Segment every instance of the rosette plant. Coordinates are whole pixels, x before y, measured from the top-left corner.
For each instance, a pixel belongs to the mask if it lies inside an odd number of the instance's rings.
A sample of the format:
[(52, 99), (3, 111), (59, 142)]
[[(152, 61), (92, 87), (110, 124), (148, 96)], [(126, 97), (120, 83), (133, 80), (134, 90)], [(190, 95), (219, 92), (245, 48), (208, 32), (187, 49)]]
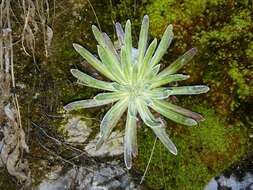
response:
[(197, 51), (196, 48), (192, 48), (176, 60), (161, 72), (159, 62), (167, 50), (173, 38), (172, 24), (167, 27), (158, 46), (155, 38), (148, 46), (148, 37), (149, 19), (147, 15), (143, 17), (137, 49), (132, 46), (131, 23), (129, 19), (126, 23), (124, 31), (120, 23), (116, 23), (116, 31), (120, 48), (116, 49), (112, 42), (106, 33), (101, 32), (96, 26), (92, 25), (92, 30), (98, 43), (97, 47), (99, 59), (83, 47), (77, 44), (73, 44), (76, 51), (91, 65), (99, 72), (111, 81), (102, 81), (94, 78), (76, 69), (70, 69), (73, 76), (77, 78), (79, 83), (89, 87), (100, 89), (108, 92), (101, 92), (91, 99), (77, 101), (67, 104), (64, 108), (69, 111), (70, 110), (95, 107), (113, 103), (115, 103), (105, 115), (100, 124), (100, 137), (95, 148), (99, 149), (103, 143), (107, 140), (116, 124), (125, 112), (127, 112), (124, 140), (124, 158), (127, 169), (130, 169), (132, 165), (132, 157), (136, 156), (138, 152), (137, 143), (137, 118), (141, 118), (145, 125), (152, 129), (155, 134), (169, 151), (176, 155), (177, 149), (166, 133), (165, 128), (165, 124), (161, 118), (153, 115), (151, 109), (171, 120), (178, 123), (189, 126), (194, 126), (204, 118), (199, 114), (177, 106), (166, 100), (169, 96), (176, 95), (190, 95), (204, 93), (210, 89), (205, 85), (185, 86), (163, 86), (169, 83), (177, 81), (181, 81), (189, 78), (189, 75), (177, 74), (175, 73), (194, 57)]

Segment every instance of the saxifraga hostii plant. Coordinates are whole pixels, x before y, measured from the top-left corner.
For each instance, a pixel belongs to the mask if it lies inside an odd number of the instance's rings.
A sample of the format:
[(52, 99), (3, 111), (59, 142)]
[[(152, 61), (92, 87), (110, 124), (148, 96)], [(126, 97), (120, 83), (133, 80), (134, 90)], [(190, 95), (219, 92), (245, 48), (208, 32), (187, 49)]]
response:
[(146, 125), (152, 129), (155, 134), (169, 151), (176, 156), (177, 149), (166, 133), (165, 128), (165, 124), (161, 118), (156, 118), (150, 110), (150, 108), (171, 120), (178, 123), (189, 126), (193, 126), (203, 119), (201, 115), (175, 105), (165, 100), (170, 96), (175, 95), (189, 95), (205, 93), (210, 89), (206, 85), (161, 87), (168, 83), (189, 79), (189, 75), (177, 74), (175, 73), (194, 57), (197, 51), (196, 48), (192, 48), (163, 70), (159, 72), (160, 66), (159, 62), (166, 52), (173, 38), (172, 24), (168, 26), (165, 31), (158, 46), (156, 37), (148, 47), (148, 37), (149, 19), (147, 15), (143, 18), (139, 37), (138, 48), (133, 48), (132, 42), (131, 25), (130, 19), (126, 23), (124, 32), (120, 23), (116, 23), (116, 31), (120, 48), (116, 49), (107, 34), (100, 32), (96, 26), (92, 25), (92, 30), (99, 45), (97, 47), (100, 60), (98, 59), (87, 50), (78, 44), (73, 44), (76, 51), (90, 64), (98, 71), (112, 81), (109, 82), (98, 80), (76, 69), (70, 69), (73, 76), (77, 78), (79, 83), (86, 86), (108, 91), (98, 94), (92, 99), (76, 101), (68, 104), (64, 107), (67, 111), (100, 106), (116, 102), (105, 115), (100, 124), (100, 136), (95, 149), (99, 149), (103, 143), (107, 140), (117, 123), (125, 111), (127, 111), (127, 115), (124, 140), (124, 160), (127, 168), (130, 169), (132, 165), (132, 158), (138, 154), (137, 141), (137, 119), (139, 115)]

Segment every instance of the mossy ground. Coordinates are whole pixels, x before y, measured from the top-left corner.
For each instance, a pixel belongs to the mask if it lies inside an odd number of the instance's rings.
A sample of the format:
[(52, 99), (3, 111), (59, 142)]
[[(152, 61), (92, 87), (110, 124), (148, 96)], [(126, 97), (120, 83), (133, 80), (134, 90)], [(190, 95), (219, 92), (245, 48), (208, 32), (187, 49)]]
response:
[[(252, 52), (252, 42), (253, 37), (252, 28), (252, 2), (248, 1), (231, 1), (213, 0), (199, 1), (185, 0), (181, 2), (172, 0), (164, 0), (160, 1), (153, 1), (147, 4), (143, 11), (150, 15), (151, 23), (151, 33), (155, 36), (160, 36), (163, 32), (167, 24), (172, 23), (174, 27), (175, 37), (172, 52), (174, 56), (179, 54), (194, 46), (200, 50), (195, 60), (194, 64), (187, 66), (185, 71), (195, 78), (192, 82), (199, 82), (203, 77), (203, 82), (207, 84), (211, 87), (210, 100), (210, 104), (212, 104), (219, 113), (226, 115), (230, 114), (242, 104), (253, 100), (252, 96), (253, 88), (252, 78), (253, 72), (252, 56), (250, 52)], [(196, 67), (201, 69), (196, 71)]]
[[(168, 123), (168, 132), (178, 149), (178, 155), (176, 156), (172, 155), (159, 141), (157, 144), (145, 181), (148, 187), (152, 189), (199, 190), (203, 190), (205, 186), (212, 177), (217, 175), (245, 153), (245, 147), (248, 143), (247, 138), (247, 130), (242, 125), (231, 125), (219, 114), (214, 112), (212, 108), (207, 105), (197, 105), (190, 108), (205, 115), (206, 120), (195, 127), (188, 127), (176, 125), (172, 123)], [(155, 137), (152, 131), (140, 129), (138, 134), (139, 150), (139, 154), (135, 164), (135, 168), (144, 171), (148, 161), (154, 141)]]

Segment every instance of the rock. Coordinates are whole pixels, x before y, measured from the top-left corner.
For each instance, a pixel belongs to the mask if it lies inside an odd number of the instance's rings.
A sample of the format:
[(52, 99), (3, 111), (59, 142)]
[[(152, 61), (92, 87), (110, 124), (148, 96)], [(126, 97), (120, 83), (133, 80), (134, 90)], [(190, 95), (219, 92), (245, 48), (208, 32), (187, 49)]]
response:
[(222, 187), (222, 189), (226, 188), (233, 190), (253, 190), (253, 175), (250, 173), (246, 173), (242, 180), (237, 179), (233, 173), (230, 177), (226, 177), (223, 175), (219, 176), (219, 177), (216, 181), (213, 177), (212, 179), (205, 188), (204, 190), (218, 190), (218, 187)]
[(86, 122), (82, 120), (80, 116), (76, 116), (69, 119), (68, 120), (67, 124), (61, 127), (61, 128), (67, 135), (67, 136), (66, 140), (71, 143), (84, 143), (87, 139), (92, 131), (86, 124)]
[[(39, 184), (34, 190), (66, 190), (70, 189), (85, 190), (126, 190), (137, 190), (141, 187), (137, 187), (135, 183), (131, 178), (130, 174), (126, 169), (121, 167), (117, 161), (111, 161), (113, 162), (98, 164), (87, 167), (72, 168), (65, 173), (65, 174), (60, 176), (58, 168), (54, 172), (53, 170), (49, 176), (53, 176), (58, 175), (58, 177), (54, 179), (50, 178), (46, 179)], [(51, 174), (55, 172), (55, 175)]]
[(99, 134), (96, 135), (95, 139), (91, 140), (85, 148), (89, 155), (94, 156), (103, 156), (101, 157), (108, 156), (115, 156), (123, 154), (123, 133), (119, 131), (115, 131), (113, 132), (112, 132), (108, 140), (104, 143), (100, 149), (96, 150), (95, 147), (96, 144), (99, 138)]

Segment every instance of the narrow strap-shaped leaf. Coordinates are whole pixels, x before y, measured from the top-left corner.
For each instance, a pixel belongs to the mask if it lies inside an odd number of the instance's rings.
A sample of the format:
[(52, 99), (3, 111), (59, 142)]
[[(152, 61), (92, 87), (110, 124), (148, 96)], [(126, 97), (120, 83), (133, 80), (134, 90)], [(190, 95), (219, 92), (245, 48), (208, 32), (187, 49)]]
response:
[(168, 150), (172, 153), (176, 155), (177, 154), (177, 150), (175, 146), (172, 142), (167, 135), (165, 131), (164, 124), (161, 120), (162, 119), (155, 119), (151, 112), (150, 112), (148, 108), (145, 104), (141, 103), (140, 102), (137, 106), (138, 112), (139, 112), (141, 117), (145, 124), (151, 128), (156, 135)]
[(151, 65), (155, 65), (160, 61), (170, 45), (173, 38), (173, 34), (172, 29), (173, 29), (172, 25), (169, 25), (166, 29), (159, 44), (154, 56), (153, 57), (151, 61)]
[(141, 29), (139, 37), (138, 48), (138, 66), (143, 60), (144, 56), (147, 46), (148, 35), (149, 21), (149, 17), (146, 15), (145, 15), (142, 22)]
[(117, 75), (121, 76), (121, 78), (123, 77), (122, 72), (120, 66), (119, 58), (117, 54), (118, 53), (115, 53), (116, 50), (111, 49), (108, 40), (110, 41), (109, 37), (107, 35), (103, 35), (95, 25), (93, 25), (92, 28), (93, 33), (100, 46), (102, 46), (103, 50), (104, 50), (104, 54), (106, 54), (107, 58), (110, 59), (111, 64), (114, 66), (116, 71), (117, 71)]
[(108, 100), (118, 100), (124, 97), (125, 95), (126, 97), (126, 93), (118, 92), (110, 92), (106, 93), (100, 93), (95, 96), (94, 99), (99, 101)]
[(164, 99), (168, 98), (171, 94), (171, 91), (166, 88), (156, 88), (151, 90), (150, 90), (146, 92), (147, 96), (149, 96), (153, 99)]
[(163, 77), (159, 77), (159, 73), (157, 78), (156, 76), (153, 81), (151, 83), (151, 88), (155, 88), (166, 84), (172, 82), (180, 81), (188, 79), (190, 77), (189, 75), (177, 74), (171, 75), (167, 75)]
[(94, 35), (94, 36), (97, 41), (102, 47), (106, 47), (106, 45), (103, 34), (102, 33), (95, 25), (92, 25), (92, 31)]
[(173, 121), (184, 125), (191, 126), (197, 125), (197, 123), (194, 119), (187, 117), (184, 116), (167, 108), (166, 106), (161, 103), (162, 102), (154, 99), (153, 100), (151, 105), (150, 103), (150, 107), (164, 116)]
[(99, 149), (106, 140), (107, 140), (111, 133), (113, 129), (116, 125), (122, 115), (125, 111), (127, 107), (128, 103), (128, 98), (124, 98), (126, 99), (122, 99), (119, 101), (113, 106), (111, 108), (106, 114), (103, 119), (100, 125), (100, 134), (101, 136), (97, 143), (96, 148), (97, 149)]
[(209, 87), (204, 85), (197, 85), (193, 86), (186, 86), (174, 87), (170, 87), (167, 89), (171, 90), (171, 95), (191, 95), (205, 93), (209, 91)]
[(177, 155), (177, 149), (173, 142), (171, 140), (168, 136), (165, 130), (165, 127), (161, 126), (157, 127), (153, 127), (152, 129), (153, 131), (159, 139), (163, 144), (172, 154)]
[(125, 37), (124, 42), (125, 46), (126, 58), (127, 68), (130, 75), (132, 74), (132, 39), (131, 28), (131, 24), (130, 20), (127, 20), (125, 28)]
[(115, 26), (118, 39), (120, 46), (123, 46), (124, 44), (124, 35), (125, 35), (121, 25), (120, 23), (116, 22)]
[(161, 122), (155, 119), (153, 115), (152, 114), (144, 101), (140, 99), (139, 98), (137, 102), (136, 100), (136, 104), (138, 112), (139, 113), (141, 118), (146, 125), (150, 127), (156, 126), (160, 126), (161, 124)]
[(121, 66), (124, 76), (126, 80), (126, 81), (130, 81), (130, 72), (128, 67), (127, 60), (126, 50), (125, 46), (122, 46), (120, 54), (121, 58)]
[(106, 82), (99, 80), (96, 79), (82, 72), (77, 69), (72, 69), (70, 70), (73, 76), (75, 77), (87, 86), (96, 88), (110, 91), (115, 91), (115, 88), (113, 86), (114, 83), (110, 82)]
[(103, 63), (110, 73), (115, 79), (116, 81), (120, 83), (124, 83), (124, 80), (122, 72), (118, 63), (116, 62), (115, 61), (115, 57), (112, 56), (112, 54), (108, 53), (107, 50), (102, 47), (98, 45), (97, 48), (98, 48), (98, 52), (99, 56)]
[(197, 49), (195, 48), (193, 48), (191, 49), (177, 59), (171, 64), (160, 73), (159, 76), (165, 76), (170, 75), (175, 73), (180, 69), (187, 63), (192, 59), (197, 52)]
[(151, 65), (149, 64), (153, 55), (155, 51), (155, 49), (157, 45), (157, 39), (155, 38), (151, 43), (148, 48), (145, 54), (145, 56), (143, 62), (141, 64), (139, 71), (139, 76), (141, 79), (143, 75), (144, 77), (145, 70), (149, 70), (146, 68), (150, 66), (151, 68)]
[(113, 80), (113, 76), (108, 71), (102, 63), (87, 50), (83, 47), (81, 45), (77, 44), (74, 43), (73, 46), (76, 51), (90, 64), (98, 71), (105, 76), (112, 80)]
[(85, 108), (89, 108), (105, 105), (116, 101), (116, 99), (112, 99), (99, 101), (94, 99), (86, 99), (88, 100), (84, 100), (76, 101), (72, 102), (64, 106), (64, 109), (68, 111), (81, 109)]
[(157, 104), (161, 104), (165, 107), (167, 108), (165, 109), (169, 109), (173, 111), (183, 115), (187, 117), (191, 118), (197, 121), (202, 121), (204, 120), (203, 116), (198, 113), (190, 111), (190, 110), (183, 108), (179, 106), (175, 105), (163, 100), (155, 100)]
[(107, 46), (112, 52), (115, 57), (119, 60), (120, 60), (120, 58), (111, 40), (109, 36), (105, 33), (103, 33), (103, 37), (105, 42)]
[(134, 66), (133, 64), (132, 73), (132, 78), (131, 76), (132, 80), (132, 84), (136, 84), (136, 83), (138, 79), (138, 67), (136, 63)]
[(130, 102), (129, 103), (127, 117), (126, 124), (124, 142), (124, 159), (127, 169), (131, 169), (132, 165), (132, 156), (136, 156), (138, 152), (137, 143), (137, 132), (136, 119), (137, 111), (133, 102), (132, 101)]
[(152, 78), (157, 78), (154, 76), (156, 76), (160, 69), (160, 66), (162, 65), (159, 64), (154, 66), (149, 74), (147, 72), (148, 75), (145, 77), (146, 78), (144, 79), (148, 81), (154, 79)]

